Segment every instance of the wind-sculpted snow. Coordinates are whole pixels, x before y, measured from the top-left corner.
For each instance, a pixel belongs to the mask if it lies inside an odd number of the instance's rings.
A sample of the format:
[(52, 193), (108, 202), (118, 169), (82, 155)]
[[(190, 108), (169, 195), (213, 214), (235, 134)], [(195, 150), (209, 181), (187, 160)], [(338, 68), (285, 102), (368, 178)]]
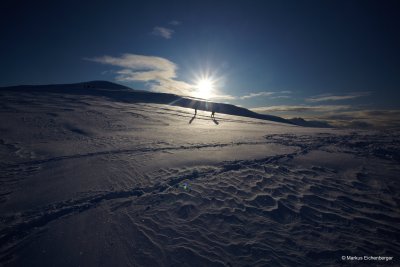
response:
[[(400, 247), (400, 183), (400, 137), (398, 132), (346, 131), (331, 129), (311, 129), (235, 116), (216, 114), (217, 125), (206, 112), (199, 111), (193, 120), (193, 110), (162, 105), (115, 102), (96, 96), (88, 97), (59, 94), (29, 94), (2, 92), (0, 154), (0, 264), (6, 266), (333, 266), (348, 264), (394, 266), (399, 265)], [(343, 262), (342, 256), (380, 256), (395, 257), (389, 261)]]

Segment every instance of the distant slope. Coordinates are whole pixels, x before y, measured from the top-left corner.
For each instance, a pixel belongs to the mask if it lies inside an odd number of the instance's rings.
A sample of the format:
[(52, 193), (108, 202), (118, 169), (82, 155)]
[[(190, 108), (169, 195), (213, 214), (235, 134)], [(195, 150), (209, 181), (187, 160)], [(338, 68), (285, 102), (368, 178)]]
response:
[(118, 101), (133, 103), (150, 103), (163, 104), (191, 108), (197, 107), (198, 110), (209, 111), (215, 110), (216, 113), (220, 113), (259, 119), (266, 120), (295, 125), (306, 126), (316, 126), (312, 124), (308, 125), (307, 121), (297, 119), (295, 120), (289, 120), (276, 116), (261, 114), (254, 112), (244, 108), (229, 104), (218, 103), (167, 93), (160, 93), (136, 90), (121, 85), (106, 81), (91, 81), (86, 82), (71, 84), (39, 85), (26, 85), (7, 87), (0, 87), (0, 92), (9, 91), (18, 92), (41, 93), (55, 93), (79, 95), (84, 95), (103, 96)]

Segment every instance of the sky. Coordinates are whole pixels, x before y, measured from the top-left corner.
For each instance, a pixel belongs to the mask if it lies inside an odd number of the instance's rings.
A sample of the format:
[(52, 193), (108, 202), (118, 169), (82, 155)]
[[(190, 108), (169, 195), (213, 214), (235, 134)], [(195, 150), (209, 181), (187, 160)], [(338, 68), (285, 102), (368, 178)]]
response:
[[(0, 3), (0, 85), (71, 83), (94, 80), (109, 80), (137, 89), (209, 98), (211, 101), (232, 103), (258, 112), (288, 117), (299, 117), (326, 121), (339, 125), (350, 125), (367, 126), (371, 124), (388, 126), (400, 124), (400, 42), (400, 1), (339, 1), (232, 1), (98, 1), (90, 3), (82, 1), (6, 1)], [(201, 79), (211, 80), (213, 89), (206, 95), (198, 94), (198, 84)]]

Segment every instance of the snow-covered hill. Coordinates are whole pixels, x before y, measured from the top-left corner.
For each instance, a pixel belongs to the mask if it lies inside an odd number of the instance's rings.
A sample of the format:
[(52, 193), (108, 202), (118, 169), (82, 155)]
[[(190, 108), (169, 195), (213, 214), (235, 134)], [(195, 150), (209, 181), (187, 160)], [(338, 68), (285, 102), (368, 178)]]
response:
[[(296, 121), (288, 120), (275, 116), (256, 113), (245, 108), (223, 103), (217, 103), (205, 100), (165, 93), (160, 93), (136, 90), (117, 84), (106, 81), (92, 81), (82, 83), (70, 84), (23, 86), (6, 87), (0, 88), (1, 91), (25, 92), (62, 93), (73, 95), (101, 96), (109, 98), (110, 100), (131, 103), (144, 103), (163, 104), (182, 107), (191, 108), (197, 107), (198, 110), (208, 111), (210, 112), (214, 110), (218, 113), (247, 117), (279, 122), (296, 125)], [(307, 121), (302, 120), (299, 125), (304, 126), (316, 126), (313, 124), (308, 124)], [(326, 127), (326, 125), (321, 126)]]
[(373, 264), (399, 264), (400, 250), (400, 183), (400, 140), (398, 132), (358, 131), (301, 127), (276, 121), (239, 116), (220, 112), (212, 120), (208, 111), (200, 111), (194, 116), (192, 107), (170, 105), (178, 96), (142, 92), (101, 82), (61, 86), (14, 87), (0, 89), (0, 264), (7, 266), (333, 266), (349, 263), (342, 260), (342, 256), (386, 256), (395, 258), (387, 261), (368, 261)]

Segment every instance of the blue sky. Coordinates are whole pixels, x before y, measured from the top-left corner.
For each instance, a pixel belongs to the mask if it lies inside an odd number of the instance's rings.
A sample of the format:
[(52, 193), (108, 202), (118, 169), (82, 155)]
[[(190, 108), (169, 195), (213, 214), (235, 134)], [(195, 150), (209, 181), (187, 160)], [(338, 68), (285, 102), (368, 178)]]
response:
[(262, 112), (291, 117), (314, 118), (346, 123), (394, 121), (400, 107), (400, 51), (399, 17), (400, 5), (397, 1), (338, 1), (97, 1), (90, 4), (77, 1), (7, 1), (1, 7), (0, 85), (64, 83), (98, 80), (116, 81), (134, 88), (190, 95), (194, 92), (193, 86), (200, 76), (210, 76), (216, 81), (212, 100), (232, 103)]

